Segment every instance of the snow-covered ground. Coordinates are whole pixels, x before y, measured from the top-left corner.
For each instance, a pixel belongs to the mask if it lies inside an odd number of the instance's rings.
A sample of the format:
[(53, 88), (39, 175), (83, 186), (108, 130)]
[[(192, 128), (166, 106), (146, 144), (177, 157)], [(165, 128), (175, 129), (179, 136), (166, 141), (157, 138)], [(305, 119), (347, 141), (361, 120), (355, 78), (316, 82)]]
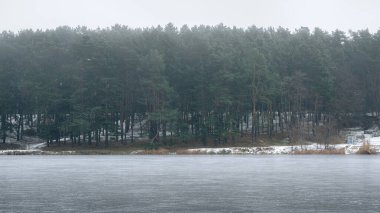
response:
[(65, 151), (55, 152), (51, 151), (33, 150), (0, 150), (0, 155), (67, 155), (74, 154), (77, 152), (73, 151)]
[[(376, 153), (380, 153), (380, 131), (379, 127), (374, 127), (365, 131), (359, 128), (347, 129), (341, 133), (346, 139), (346, 143), (342, 144), (336, 144), (327, 146), (315, 143), (312, 143), (308, 145), (284, 146), (249, 147), (238, 147), (216, 148), (205, 148), (187, 149), (185, 153), (190, 154), (243, 154), (266, 155), (295, 154), (294, 153), (306, 151), (322, 151), (327, 149), (334, 151), (344, 151), (345, 154), (353, 154), (357, 153), (364, 142), (369, 143), (370, 149), (376, 151)], [(23, 148), (16, 150), (0, 150), (0, 155), (29, 154), (74, 154), (76, 151), (57, 152), (42, 151), (42, 148), (46, 146), (46, 143), (38, 139), (28, 138), (28, 142), (23, 144)], [(135, 152), (130, 154), (136, 154)]]
[(270, 155), (283, 154), (292, 154), (298, 151), (322, 151), (326, 149), (331, 150), (344, 150), (344, 154), (353, 154), (357, 153), (362, 146), (364, 141), (365, 142), (369, 143), (369, 147), (377, 153), (380, 153), (380, 131), (379, 127), (374, 127), (365, 131), (359, 128), (348, 129), (342, 132), (342, 134), (346, 139), (347, 143), (343, 144), (338, 144), (330, 145), (327, 147), (324, 145), (313, 143), (309, 145), (285, 146), (278, 146), (256, 147), (238, 147), (216, 148), (206, 148), (190, 149), (186, 150), (190, 153), (219, 154), (266, 154)]
[[(192, 153), (197, 154), (242, 154), (265, 155), (272, 155), (289, 154), (293, 154), (298, 152), (302, 153), (302, 151), (321, 151), (325, 150), (325, 145), (316, 144), (297, 146), (278, 146), (256, 147), (238, 147), (216, 148), (207, 148), (189, 149), (187, 150), (190, 155)], [(328, 146), (328, 150), (335, 151), (343, 150), (345, 154), (354, 154), (358, 152), (362, 144), (337, 144)], [(380, 145), (369, 145), (373, 149), (378, 153), (380, 153)]]
[(19, 149), (14, 149), (0, 150), (0, 155), (14, 155), (33, 154), (46, 154), (48, 153), (44, 153), (41, 149), (46, 146), (46, 142), (40, 142), (43, 141), (39, 139), (34, 137), (29, 137), (31, 138), (26, 138), (25, 141), (13, 141), (13, 143), (18, 144), (19, 144), (21, 148)]
[[(294, 153), (298, 151), (317, 150), (324, 150), (324, 146), (317, 144), (310, 144), (312, 145), (286, 146), (278, 146), (256, 147), (239, 147), (217, 148), (206, 148), (192, 149), (188, 149), (189, 153), (194, 153), (215, 154), (240, 154), (269, 155), (290, 154)], [(341, 149), (348, 145), (344, 144), (337, 146), (331, 146), (330, 150), (331, 149), (337, 149), (335, 150)]]

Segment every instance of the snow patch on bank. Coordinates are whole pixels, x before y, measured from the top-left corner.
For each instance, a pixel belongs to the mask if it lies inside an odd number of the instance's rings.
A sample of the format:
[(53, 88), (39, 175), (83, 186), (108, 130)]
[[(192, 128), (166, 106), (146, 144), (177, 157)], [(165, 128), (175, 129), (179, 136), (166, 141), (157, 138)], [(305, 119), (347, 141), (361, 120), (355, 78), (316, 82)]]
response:
[(189, 149), (187, 150), (190, 155), (192, 153), (197, 154), (242, 154), (265, 155), (270, 155), (293, 154), (299, 152), (308, 151), (312, 151), (321, 152), (325, 150), (337, 151), (344, 150), (344, 154), (356, 154), (362, 146), (364, 142), (370, 143), (369, 144), (370, 149), (375, 151), (376, 153), (380, 153), (380, 128), (376, 126), (372, 128), (367, 130), (363, 130), (359, 128), (353, 128), (342, 131), (342, 135), (346, 138), (347, 143), (343, 144), (325, 145), (314, 143), (308, 145), (286, 146), (279, 146), (257, 147), (238, 147), (216, 148), (207, 148)]
[(327, 147), (326, 146), (314, 143), (309, 145), (286, 146), (278, 146), (256, 147), (238, 147), (216, 148), (206, 148), (192, 149), (188, 149), (188, 153), (211, 154), (242, 154), (265, 155), (274, 155), (289, 154), (293, 154), (299, 151), (309, 151), (307, 150), (316, 151), (322, 151), (326, 149), (333, 150), (339, 150), (344, 149), (349, 147), (349, 145), (345, 144), (331, 145)]
[[(342, 135), (347, 139), (345, 144), (324, 145), (313, 143), (306, 145), (284, 146), (251, 147), (237, 147), (215, 148), (203, 148), (189, 149), (185, 150), (184, 154), (241, 154), (264, 155), (276, 155), (289, 154), (302, 153), (305, 151), (311, 151), (322, 152), (326, 150), (335, 151), (344, 151), (345, 154), (356, 154), (362, 146), (364, 142), (369, 143), (370, 149), (380, 154), (380, 130), (377, 126), (365, 131), (359, 128), (348, 129), (342, 132)], [(26, 149), (8, 150), (0, 150), (0, 155), (55, 155), (76, 154), (76, 151), (64, 151), (58, 152), (46, 151), (42, 151), (42, 148), (46, 146), (46, 143), (36, 139), (31, 139), (28, 143), (24, 144)], [(131, 154), (143, 154), (145, 150), (137, 150), (130, 153)]]
[(46, 147), (46, 142), (42, 142), (44, 143), (31, 144), (27, 144), (26, 149), (29, 150), (39, 150), (45, 147)]
[(33, 150), (0, 150), (0, 155), (71, 155), (76, 154), (76, 151), (65, 151), (55, 152), (51, 151)]

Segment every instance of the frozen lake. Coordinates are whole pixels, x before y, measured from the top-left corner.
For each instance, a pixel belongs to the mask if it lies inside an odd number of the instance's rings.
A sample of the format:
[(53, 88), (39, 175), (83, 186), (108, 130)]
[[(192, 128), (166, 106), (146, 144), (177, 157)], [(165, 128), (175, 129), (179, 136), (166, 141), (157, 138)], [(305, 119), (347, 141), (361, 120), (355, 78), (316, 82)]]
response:
[(360, 156), (356, 155), (326, 156), (232, 156), (227, 156), (0, 156), (0, 212), (380, 212), (380, 156)]

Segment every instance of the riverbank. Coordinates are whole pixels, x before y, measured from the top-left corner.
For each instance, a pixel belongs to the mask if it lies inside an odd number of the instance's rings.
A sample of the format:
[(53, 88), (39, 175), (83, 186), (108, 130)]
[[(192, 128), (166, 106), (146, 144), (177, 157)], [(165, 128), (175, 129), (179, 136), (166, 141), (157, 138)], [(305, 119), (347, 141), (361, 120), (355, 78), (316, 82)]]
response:
[(68, 144), (64, 144), (46, 147), (46, 143), (36, 140), (30, 140), (29, 142), (16, 144), (1, 144), (0, 155), (229, 155), (286, 155), (309, 154), (375, 154), (380, 153), (380, 132), (378, 128), (370, 130), (349, 129), (344, 133), (346, 140), (341, 137), (336, 144), (321, 144), (309, 142), (304, 142), (303, 144), (291, 145), (284, 139), (278, 139), (272, 140), (261, 138), (258, 142), (257, 146), (251, 146), (249, 141), (242, 140), (230, 146), (226, 145), (217, 147), (205, 147), (200, 143), (185, 143), (174, 145), (167, 145), (154, 149), (149, 142), (140, 141), (136, 143), (123, 144), (115, 143), (108, 147), (97, 146), (94, 144), (90, 146), (83, 144), (79, 146), (73, 146)]
[[(104, 149), (88, 149), (84, 148), (77, 150), (64, 150), (52, 149), (48, 150), (40, 149), (16, 149), (0, 150), (0, 155), (230, 155), (286, 155), (309, 154), (356, 154), (363, 150), (363, 145), (359, 144), (338, 144), (325, 146), (323, 145), (314, 143), (309, 145), (285, 146), (275, 146), (253, 147), (234, 147), (212, 148), (197, 148), (185, 149), (181, 148), (175, 149), (169, 149), (163, 148), (150, 150), (146, 149)], [(373, 154), (380, 153), (380, 144), (372, 144), (374, 145), (369, 145), (367, 149), (372, 150), (366, 154)]]

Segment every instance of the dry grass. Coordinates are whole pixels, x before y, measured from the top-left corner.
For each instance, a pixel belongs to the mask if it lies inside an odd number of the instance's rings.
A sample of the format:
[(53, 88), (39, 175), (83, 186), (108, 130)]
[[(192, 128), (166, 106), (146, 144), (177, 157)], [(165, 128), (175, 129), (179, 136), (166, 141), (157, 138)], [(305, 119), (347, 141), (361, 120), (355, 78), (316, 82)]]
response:
[(376, 151), (370, 147), (370, 146), (369, 142), (365, 141), (364, 141), (362, 145), (359, 149), (357, 153), (358, 154), (376, 154)]
[(88, 152), (105, 152), (103, 153), (110, 152), (125, 152), (129, 153), (129, 152), (141, 149), (144, 149), (147, 143), (144, 141), (140, 141), (133, 144), (131, 143), (126, 144), (122, 144), (119, 142), (110, 142), (109, 146), (104, 146), (104, 144), (99, 144), (97, 147), (94, 142), (90, 145), (83, 143), (80, 145), (76, 145), (72, 146), (71, 143), (67, 143), (66, 145), (62, 143), (60, 145), (56, 144), (52, 144), (48, 147), (45, 147), (41, 150), (46, 151), (51, 151), (56, 152), (67, 151)]
[(140, 153), (138, 154), (145, 155), (167, 155), (171, 153), (170, 150), (162, 148), (156, 150), (152, 149), (154, 150), (144, 150)]
[(206, 152), (199, 150), (194, 150), (184, 149), (180, 149), (176, 151), (176, 154), (181, 155), (198, 155), (207, 154)]
[(293, 154), (317, 154), (330, 155), (345, 154), (345, 150), (343, 149), (322, 149), (320, 150), (302, 150), (294, 151)]

